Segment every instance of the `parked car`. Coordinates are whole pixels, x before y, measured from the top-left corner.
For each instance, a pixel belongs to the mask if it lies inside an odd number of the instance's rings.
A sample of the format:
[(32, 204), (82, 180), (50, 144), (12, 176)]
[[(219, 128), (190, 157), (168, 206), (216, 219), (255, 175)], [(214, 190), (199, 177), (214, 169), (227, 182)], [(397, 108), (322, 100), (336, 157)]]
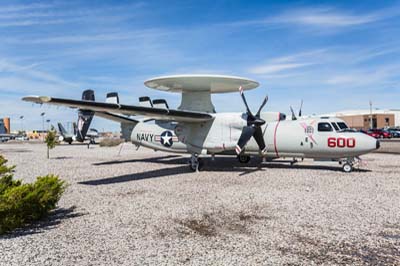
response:
[(392, 137), (396, 138), (400, 138), (400, 129), (396, 128), (389, 128), (386, 130), (392, 134)]
[(380, 135), (379, 134), (372, 131), (369, 131), (361, 130), (359, 131), (370, 136), (378, 139), (379, 137), (380, 139)]
[(383, 129), (370, 129), (369, 131), (376, 133), (379, 135), (379, 138), (392, 138), (392, 134), (388, 131)]

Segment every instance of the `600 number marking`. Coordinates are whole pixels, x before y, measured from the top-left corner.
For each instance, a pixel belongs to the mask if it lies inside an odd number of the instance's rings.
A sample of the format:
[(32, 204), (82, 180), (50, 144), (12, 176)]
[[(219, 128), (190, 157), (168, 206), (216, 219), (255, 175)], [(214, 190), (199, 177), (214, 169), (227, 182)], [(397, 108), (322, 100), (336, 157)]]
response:
[(354, 148), (356, 144), (356, 142), (355, 138), (339, 138), (331, 137), (329, 138), (328, 139), (328, 147), (333, 148), (337, 147), (340, 148)]

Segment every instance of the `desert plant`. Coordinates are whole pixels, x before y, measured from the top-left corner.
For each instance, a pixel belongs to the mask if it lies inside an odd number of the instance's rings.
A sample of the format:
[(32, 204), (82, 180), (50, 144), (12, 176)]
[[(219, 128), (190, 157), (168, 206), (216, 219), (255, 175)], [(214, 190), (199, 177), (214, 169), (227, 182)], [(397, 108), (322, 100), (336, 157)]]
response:
[(13, 180), (13, 174), (12, 174), (15, 167), (16, 166), (8, 166), (6, 165), (8, 161), (1, 155), (0, 156), (0, 195), (2, 195), (4, 191), (8, 188), (20, 185), (20, 183), (22, 182)]
[(50, 156), (50, 149), (56, 148), (55, 147), (57, 143), (56, 134), (56, 132), (53, 126), (52, 125), (50, 132), (49, 130), (45, 138), (45, 142), (47, 146), (47, 157), (49, 160)]
[(12, 172), (14, 168), (13, 166), (10, 167), (6, 166), (7, 160), (0, 155), (0, 235), (31, 222), (42, 218), (48, 215), (49, 211), (55, 208), (57, 203), (65, 189), (66, 185), (64, 181), (60, 180), (57, 176), (49, 175), (37, 178), (36, 182), (25, 184), (18, 180), (13, 180), (13, 176)]

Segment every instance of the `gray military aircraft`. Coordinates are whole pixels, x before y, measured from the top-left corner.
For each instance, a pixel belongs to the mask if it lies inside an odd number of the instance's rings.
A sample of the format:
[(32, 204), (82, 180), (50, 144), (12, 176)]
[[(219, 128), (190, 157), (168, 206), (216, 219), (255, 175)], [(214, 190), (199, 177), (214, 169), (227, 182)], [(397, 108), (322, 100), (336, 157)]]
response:
[(71, 144), (76, 141), (81, 142), (85, 142), (83, 141), (88, 140), (90, 145), (91, 144), (95, 144), (96, 143), (95, 139), (99, 137), (98, 131), (94, 128), (90, 128), (86, 133), (83, 131), (78, 129), (76, 123), (73, 123), (74, 132), (68, 132), (61, 123), (56, 124), (58, 126), (60, 137), (59, 135), (59, 140)]
[[(243, 91), (258, 87), (259, 83), (249, 79), (231, 76), (211, 75), (177, 75), (154, 78), (144, 82), (147, 87), (164, 91), (181, 93), (182, 97), (180, 106), (176, 109), (171, 109), (164, 99), (158, 99), (152, 100), (148, 97), (139, 97), (139, 105), (130, 105), (120, 104), (118, 93), (108, 93), (106, 102), (99, 102), (92, 100), (79, 100), (56, 98), (45, 96), (26, 96), (22, 100), (42, 104), (48, 104), (66, 106), (94, 113), (95, 115), (121, 123), (121, 131), (124, 138), (139, 146), (162, 151), (191, 154), (189, 165), (191, 170), (196, 171), (202, 169), (203, 163), (200, 157), (207, 155), (236, 155), (241, 163), (248, 163), (251, 156), (258, 156), (271, 160), (282, 157), (295, 159), (311, 158), (319, 160), (330, 160), (339, 162), (345, 172), (351, 172), (354, 165), (359, 162), (359, 156), (379, 148), (379, 141), (365, 134), (350, 131), (344, 121), (337, 118), (325, 117), (294, 117), (290, 120), (286, 120), (286, 115), (279, 112), (261, 112), (269, 98), (264, 98), (261, 105), (255, 114), (250, 110)], [(211, 100), (211, 94), (233, 92), (239, 90), (247, 112), (225, 113), (216, 113)], [(141, 119), (131, 118), (132, 114), (146, 117)]]

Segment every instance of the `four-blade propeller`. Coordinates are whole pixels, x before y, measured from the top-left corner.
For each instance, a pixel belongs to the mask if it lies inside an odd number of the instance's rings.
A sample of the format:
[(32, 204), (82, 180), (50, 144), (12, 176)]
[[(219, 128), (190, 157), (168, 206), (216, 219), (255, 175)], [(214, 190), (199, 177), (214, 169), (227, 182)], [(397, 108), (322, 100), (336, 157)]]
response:
[(268, 101), (268, 96), (265, 97), (263, 101), (256, 114), (257, 115), (253, 115), (249, 108), (245, 97), (243, 92), (243, 88), (239, 86), (239, 91), (246, 108), (247, 112), (246, 111), (247, 117), (247, 126), (243, 127), (241, 135), (236, 146), (236, 154), (240, 154), (247, 143), (251, 137), (254, 137), (262, 153), (266, 152), (265, 151), (266, 147), (261, 126), (265, 124), (265, 120), (259, 117), (262, 109)]

